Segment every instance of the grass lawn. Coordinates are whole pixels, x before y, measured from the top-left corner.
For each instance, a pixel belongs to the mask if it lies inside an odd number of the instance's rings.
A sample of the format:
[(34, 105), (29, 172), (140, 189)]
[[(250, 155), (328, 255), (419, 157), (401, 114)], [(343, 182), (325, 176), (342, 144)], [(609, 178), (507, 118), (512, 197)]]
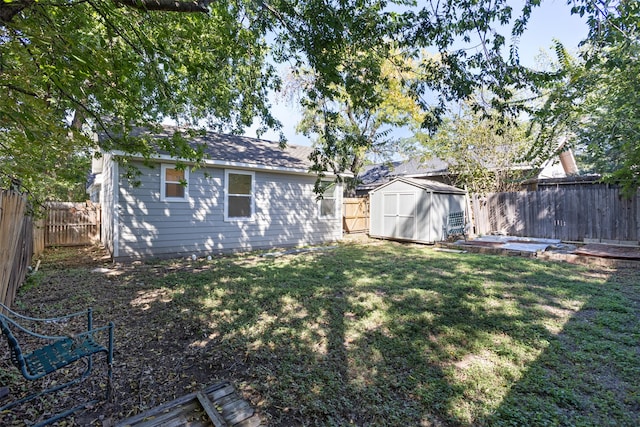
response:
[[(93, 305), (98, 319), (116, 321), (116, 403), (96, 408), (96, 420), (117, 420), (222, 379), (230, 379), (261, 412), (270, 425), (518, 426), (523, 425), (605, 426), (640, 425), (640, 269), (611, 270), (513, 257), (438, 252), (427, 246), (380, 242), (373, 244), (342, 244), (333, 249), (274, 257), (249, 254), (215, 258), (211, 261), (161, 261), (119, 265), (104, 264), (105, 270), (91, 272), (96, 265), (67, 265), (68, 249), (48, 253), (39, 272), (21, 292), (14, 307), (32, 315), (57, 314), (82, 306)], [(19, 381), (5, 374), (4, 382)]]

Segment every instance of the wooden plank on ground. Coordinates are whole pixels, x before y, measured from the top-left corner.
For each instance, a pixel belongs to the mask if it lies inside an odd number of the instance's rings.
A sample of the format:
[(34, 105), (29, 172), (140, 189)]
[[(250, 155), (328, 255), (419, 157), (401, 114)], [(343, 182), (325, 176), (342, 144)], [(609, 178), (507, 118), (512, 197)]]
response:
[[(188, 394), (179, 398), (122, 421), (115, 427), (165, 427), (183, 425), (187, 424), (194, 427), (207, 426), (211, 423), (216, 427), (232, 426), (237, 427), (256, 427), (262, 424), (261, 418), (250, 404), (241, 397), (233, 385), (227, 382), (222, 382), (209, 387), (202, 391)], [(204, 418), (205, 412), (209, 421)]]
[(622, 246), (617, 246), (602, 244), (589, 244), (575, 250), (575, 253), (581, 255), (598, 256), (596, 257), (625, 259), (636, 260), (640, 260), (640, 248), (636, 247)]
[(261, 425), (262, 421), (259, 415), (258, 414), (254, 414), (254, 415), (234, 425), (234, 427), (257, 427)]
[(176, 420), (186, 419), (184, 414), (193, 412), (200, 407), (193, 400), (183, 401), (177, 398), (178, 404), (173, 401), (151, 409), (128, 419), (118, 424), (118, 427), (132, 426), (139, 427), (147, 427), (164, 426), (168, 424), (172, 424)]
[(208, 388), (205, 392), (215, 403), (222, 399), (226, 396), (236, 393), (235, 389), (232, 384), (226, 383), (222, 383), (225, 385), (214, 390), (209, 390)]
[(200, 403), (215, 427), (226, 427), (227, 424), (207, 396), (203, 392), (198, 392), (196, 395), (198, 400)]
[(239, 399), (224, 406), (223, 405), (222, 411), (223, 417), (232, 425), (236, 424), (254, 415), (254, 410), (245, 400)]

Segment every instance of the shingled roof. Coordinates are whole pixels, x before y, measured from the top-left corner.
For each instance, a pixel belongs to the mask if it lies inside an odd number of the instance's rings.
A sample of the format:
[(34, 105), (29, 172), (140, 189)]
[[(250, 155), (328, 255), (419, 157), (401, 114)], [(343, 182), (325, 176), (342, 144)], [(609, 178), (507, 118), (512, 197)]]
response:
[(438, 158), (434, 157), (424, 161), (415, 158), (407, 160), (366, 166), (358, 178), (360, 183), (357, 188), (360, 190), (370, 190), (388, 182), (399, 176), (410, 177), (426, 177), (447, 174), (448, 170), (448, 164)]
[(280, 148), (279, 143), (245, 136), (228, 135), (209, 132), (203, 136), (190, 139), (190, 144), (203, 144), (205, 148), (205, 155), (207, 159), (235, 163), (264, 165), (287, 168), (307, 170), (313, 165), (309, 158), (312, 152), (312, 147), (289, 144), (284, 148)]
[[(288, 144), (283, 148), (276, 142), (243, 136), (223, 134), (212, 132), (208, 132), (191, 137), (184, 135), (190, 145), (195, 149), (203, 146), (205, 163), (211, 163), (248, 166), (291, 169), (298, 171), (308, 171), (313, 163), (309, 158), (312, 152), (313, 147)], [(162, 131), (153, 133), (153, 138), (169, 138), (176, 132), (186, 132), (186, 130), (175, 127), (163, 126)], [(131, 134), (138, 136), (148, 131), (137, 129)], [(159, 155), (169, 156), (168, 151), (158, 150)]]

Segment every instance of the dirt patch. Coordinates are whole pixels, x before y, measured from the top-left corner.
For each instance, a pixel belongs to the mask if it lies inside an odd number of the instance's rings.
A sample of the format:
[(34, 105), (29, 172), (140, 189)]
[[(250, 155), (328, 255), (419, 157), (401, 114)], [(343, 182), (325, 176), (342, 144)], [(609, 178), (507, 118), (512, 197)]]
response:
[[(112, 402), (101, 402), (87, 410), (65, 420), (62, 425), (98, 425), (107, 426), (160, 404), (224, 380), (229, 380), (236, 386), (244, 381), (243, 355), (221, 346), (214, 331), (208, 330), (192, 315), (184, 315), (178, 310), (173, 310), (172, 291), (165, 286), (158, 286), (157, 282), (172, 271), (204, 268), (184, 260), (158, 267), (141, 263), (113, 264), (104, 250), (96, 247), (84, 248), (58, 248), (47, 252), (36, 276), (40, 282), (37, 286), (27, 284), (12, 307), (23, 314), (38, 317), (50, 317), (83, 310), (90, 306), (94, 309), (94, 326), (101, 326), (112, 320), (116, 325), (115, 334), (113, 397)], [(80, 384), (43, 399), (0, 415), (0, 425), (15, 425), (35, 423), (63, 408), (70, 408), (91, 398), (103, 398), (106, 385), (106, 364), (103, 356), (94, 358), (94, 374)], [(24, 380), (10, 363), (6, 343), (0, 345), (0, 385), (9, 387), (10, 394), (0, 405), (67, 379), (80, 372), (85, 366), (78, 366), (33, 382)], [(23, 351), (40, 347), (43, 343), (27, 342)], [(260, 399), (245, 390), (244, 398), (255, 403)], [(195, 340), (199, 346), (192, 345)]]

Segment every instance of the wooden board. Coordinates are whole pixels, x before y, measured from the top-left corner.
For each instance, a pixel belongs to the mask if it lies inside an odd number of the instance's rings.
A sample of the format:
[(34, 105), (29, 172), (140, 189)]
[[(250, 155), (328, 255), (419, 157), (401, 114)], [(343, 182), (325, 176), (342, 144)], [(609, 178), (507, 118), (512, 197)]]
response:
[(627, 246), (617, 246), (602, 244), (588, 244), (574, 251), (576, 254), (608, 258), (629, 259), (636, 260), (640, 259), (640, 248)]
[(219, 427), (257, 427), (262, 425), (261, 419), (248, 402), (241, 398), (236, 389), (228, 382), (223, 382), (208, 387), (204, 390), (186, 395), (117, 423), (116, 427), (170, 427), (177, 426), (204, 427), (210, 426)]

